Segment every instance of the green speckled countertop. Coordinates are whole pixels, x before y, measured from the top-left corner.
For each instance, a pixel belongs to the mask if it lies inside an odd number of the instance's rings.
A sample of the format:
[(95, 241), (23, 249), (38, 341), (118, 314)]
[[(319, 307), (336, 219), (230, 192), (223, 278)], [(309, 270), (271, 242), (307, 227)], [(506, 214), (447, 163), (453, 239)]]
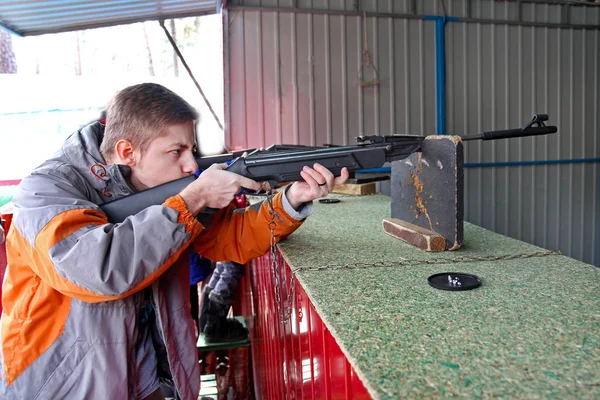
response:
[[(465, 223), (465, 246), (456, 252), (426, 253), (384, 233), (381, 220), (390, 216), (390, 198), (382, 195), (356, 197), (340, 197), (342, 201), (336, 204), (315, 204), (315, 212), (300, 229), (278, 246), (317, 310), (373, 398), (428, 398), (451, 397), (474, 398), (548, 398), (565, 399), (600, 398), (600, 269), (560, 255), (511, 260), (429, 264), (351, 269), (333, 267), (337, 265), (380, 262), (391, 263), (404, 259), (417, 260), (497, 255), (528, 254), (545, 250)], [(426, 277), (439, 272), (466, 272), (478, 275), (484, 282), (476, 290), (456, 292), (437, 290), (428, 285)], [(318, 266), (330, 266), (320, 270), (305, 269)]]

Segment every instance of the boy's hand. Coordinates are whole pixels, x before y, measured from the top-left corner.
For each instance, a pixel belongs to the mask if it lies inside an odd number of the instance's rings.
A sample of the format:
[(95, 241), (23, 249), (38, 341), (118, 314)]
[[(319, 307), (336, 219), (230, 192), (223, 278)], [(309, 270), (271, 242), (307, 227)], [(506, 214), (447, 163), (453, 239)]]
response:
[(347, 168), (343, 168), (340, 176), (336, 178), (327, 168), (315, 162), (312, 169), (306, 165), (300, 173), (304, 181), (300, 181), (296, 182), (287, 190), (286, 195), (289, 202), (294, 209), (298, 209), (301, 204), (323, 197), (324, 197), (332, 191), (334, 185), (343, 183), (348, 179), (349, 175)]
[(193, 215), (197, 215), (203, 208), (207, 207), (220, 209), (228, 206), (238, 192), (239, 193), (242, 187), (254, 190), (258, 190), (262, 187), (258, 182), (231, 172), (225, 171), (227, 164), (213, 164), (209, 168), (202, 172), (198, 178), (184, 189), (180, 193), (185, 202), (188, 209)]

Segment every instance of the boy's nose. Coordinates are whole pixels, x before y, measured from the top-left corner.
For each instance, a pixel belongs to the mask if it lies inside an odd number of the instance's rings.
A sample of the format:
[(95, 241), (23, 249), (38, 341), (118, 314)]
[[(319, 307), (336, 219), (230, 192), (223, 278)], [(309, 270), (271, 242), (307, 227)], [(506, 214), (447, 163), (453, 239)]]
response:
[(186, 154), (186, 156), (184, 160), (183, 161), (182, 167), (182, 171), (187, 174), (192, 174), (196, 172), (198, 168), (197, 162), (196, 161), (193, 155), (190, 153), (191, 154)]

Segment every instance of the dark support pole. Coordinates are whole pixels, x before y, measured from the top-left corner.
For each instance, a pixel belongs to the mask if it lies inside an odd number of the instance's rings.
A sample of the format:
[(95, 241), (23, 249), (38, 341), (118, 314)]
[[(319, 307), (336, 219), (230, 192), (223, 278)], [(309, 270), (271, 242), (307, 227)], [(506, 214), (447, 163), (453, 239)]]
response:
[(221, 130), (223, 130), (223, 126), (220, 120), (216, 114), (209, 101), (205, 95), (201, 87), (195, 78), (190, 68), (184, 58), (177, 45), (177, 44), (165, 26), (164, 20), (160, 20), (159, 22), (168, 39), (179, 58), (186, 69), (190, 77), (199, 91), (201, 95), (218, 125)]

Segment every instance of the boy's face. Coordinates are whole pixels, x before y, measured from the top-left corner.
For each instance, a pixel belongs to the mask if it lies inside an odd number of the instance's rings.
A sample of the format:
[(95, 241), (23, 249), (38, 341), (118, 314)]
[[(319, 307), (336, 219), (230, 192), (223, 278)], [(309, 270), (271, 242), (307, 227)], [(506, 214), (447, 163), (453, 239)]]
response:
[(145, 152), (141, 154), (139, 150), (134, 150), (135, 158), (137, 162), (131, 166), (131, 182), (137, 190), (143, 190), (174, 180), (188, 176), (196, 171), (198, 167), (193, 154), (195, 147), (194, 130), (192, 121), (167, 126), (161, 135), (152, 141)]

